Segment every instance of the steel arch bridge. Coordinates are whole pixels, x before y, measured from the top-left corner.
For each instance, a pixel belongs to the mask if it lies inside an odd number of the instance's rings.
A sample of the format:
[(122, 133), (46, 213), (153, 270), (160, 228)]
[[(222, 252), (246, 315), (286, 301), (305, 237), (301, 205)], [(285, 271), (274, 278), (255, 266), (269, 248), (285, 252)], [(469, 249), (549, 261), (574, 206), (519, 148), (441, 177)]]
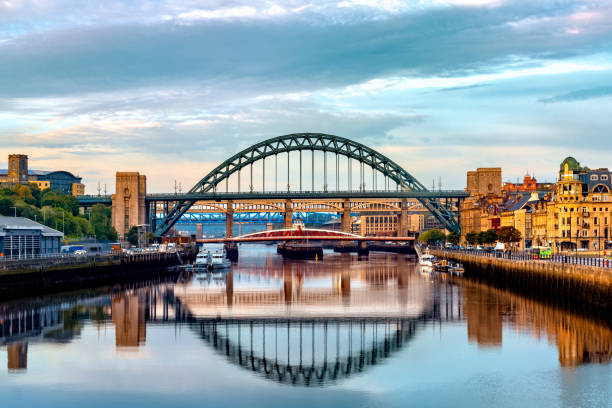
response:
[[(229, 177), (237, 173), (239, 181), (241, 170), (250, 167), (251, 193), (253, 188), (253, 163), (264, 159), (264, 184), (265, 182), (265, 158), (276, 157), (282, 153), (287, 153), (287, 175), (289, 179), (289, 152), (300, 151), (300, 191), (302, 191), (302, 151), (312, 151), (312, 177), (314, 190), (314, 151), (324, 152), (324, 190), (327, 194), (327, 153), (335, 154), (336, 186), (338, 186), (339, 168), (339, 156), (347, 157), (349, 184), (352, 188), (351, 176), (352, 178), (351, 160), (359, 162), (361, 180), (360, 191), (364, 191), (364, 166), (370, 167), (372, 171), (372, 188), (376, 189), (377, 179), (374, 174), (382, 174), (385, 178), (387, 185), (389, 180), (395, 183), (397, 190), (405, 190), (422, 193), (418, 199), (441, 223), (444, 227), (452, 231), (459, 231), (459, 225), (451, 209), (447, 208), (425, 188), (425, 186), (400, 166), (390, 159), (367, 146), (343, 137), (319, 133), (297, 133), (272, 138), (248, 147), (226, 160), (211, 171), (184, 195), (195, 197), (191, 199), (181, 198), (154, 227), (156, 237), (167, 233), (196, 202), (198, 194), (218, 192), (223, 183), (227, 193)], [(237, 188), (240, 190), (240, 180)]]

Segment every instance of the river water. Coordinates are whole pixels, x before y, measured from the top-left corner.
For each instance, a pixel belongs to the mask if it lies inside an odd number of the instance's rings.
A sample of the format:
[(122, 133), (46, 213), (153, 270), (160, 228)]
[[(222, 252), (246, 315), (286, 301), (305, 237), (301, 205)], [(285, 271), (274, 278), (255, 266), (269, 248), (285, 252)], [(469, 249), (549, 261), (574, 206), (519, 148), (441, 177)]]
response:
[(323, 261), (283, 261), (270, 246), (241, 246), (239, 260), (230, 273), (213, 276), (182, 276), (172, 281), (139, 282), (128, 287), (102, 288), (45, 297), (0, 303), (0, 400), (2, 406), (113, 407), (219, 406), (278, 407), (423, 407), (612, 407), (612, 329), (600, 320), (575, 314), (498, 289), (440, 275), (424, 274), (403, 255), (373, 253), (367, 258), (326, 252)]

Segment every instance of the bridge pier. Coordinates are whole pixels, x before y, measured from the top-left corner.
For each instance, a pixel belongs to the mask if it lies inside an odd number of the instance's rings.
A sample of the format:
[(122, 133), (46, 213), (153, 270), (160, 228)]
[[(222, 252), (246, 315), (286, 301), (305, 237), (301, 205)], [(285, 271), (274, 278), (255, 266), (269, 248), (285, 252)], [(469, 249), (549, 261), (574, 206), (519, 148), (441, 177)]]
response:
[(290, 200), (286, 200), (285, 203), (284, 224), (284, 228), (287, 229), (291, 229), (293, 225), (292, 218), (292, 201)]
[(343, 203), (343, 210), (341, 214), (341, 231), (347, 233), (352, 233), (351, 216), (350, 200), (346, 199)]
[(398, 218), (397, 237), (404, 237), (408, 235), (409, 225), (408, 227), (409, 222), (408, 217), (409, 217), (408, 212), (408, 206), (406, 198), (402, 198), (401, 203), (401, 209)]
[(239, 250), (238, 252), (238, 247), (236, 243), (230, 242), (232, 243), (225, 243), (224, 245), (224, 249), (226, 252), (226, 258), (232, 261), (236, 261), (238, 258)]
[(358, 256), (367, 256), (369, 253), (368, 243), (365, 241), (359, 241), (358, 243), (357, 250)]
[(233, 206), (233, 201), (228, 199), (227, 203), (226, 216), (226, 238), (233, 238), (233, 229), (234, 225), (233, 220), (234, 211)]

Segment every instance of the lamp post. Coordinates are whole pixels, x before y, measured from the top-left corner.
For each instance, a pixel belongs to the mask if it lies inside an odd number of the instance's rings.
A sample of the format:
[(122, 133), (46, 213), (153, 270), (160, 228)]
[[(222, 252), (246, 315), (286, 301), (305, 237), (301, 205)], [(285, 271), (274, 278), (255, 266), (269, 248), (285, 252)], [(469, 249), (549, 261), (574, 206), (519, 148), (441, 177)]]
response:
[(16, 212), (17, 208), (15, 207), (10, 207), (10, 208), (14, 209), (14, 217), (18, 216), (17, 215), (17, 210)]

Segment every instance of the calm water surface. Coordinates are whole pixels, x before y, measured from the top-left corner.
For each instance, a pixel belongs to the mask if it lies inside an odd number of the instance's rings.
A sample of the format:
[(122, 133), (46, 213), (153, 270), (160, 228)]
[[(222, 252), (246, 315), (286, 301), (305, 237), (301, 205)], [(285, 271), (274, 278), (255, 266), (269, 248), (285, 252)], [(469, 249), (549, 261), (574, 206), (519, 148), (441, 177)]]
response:
[(402, 255), (374, 254), (359, 261), (355, 255), (326, 253), (324, 261), (283, 262), (272, 247), (242, 246), (239, 261), (230, 274), (213, 277), (180, 277), (178, 282), (140, 284), (128, 289), (104, 289), (0, 304), (0, 400), (3, 406), (114, 407), (209, 406), (289, 407), (411, 407), (612, 407), (612, 331), (608, 325), (486, 286), (425, 275)]

